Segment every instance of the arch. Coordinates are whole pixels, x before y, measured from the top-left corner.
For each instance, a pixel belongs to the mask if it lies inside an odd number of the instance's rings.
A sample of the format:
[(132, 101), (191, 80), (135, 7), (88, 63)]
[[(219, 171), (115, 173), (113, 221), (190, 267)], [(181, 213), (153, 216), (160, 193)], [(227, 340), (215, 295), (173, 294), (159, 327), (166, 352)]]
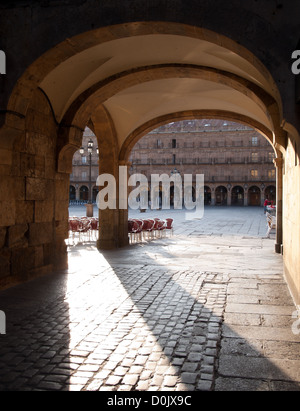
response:
[(210, 186), (206, 185), (204, 185), (204, 205), (211, 205), (211, 203), (212, 197), (211, 199), (212, 192)]
[[(65, 217), (67, 207), (68, 175), (71, 171), (73, 154), (80, 147), (84, 128), (88, 125), (97, 137), (99, 150), (99, 173), (107, 172), (115, 176), (117, 180), (119, 166), (127, 165), (130, 148), (146, 130), (173, 119), (202, 117), (219, 118), (243, 122), (260, 131), (272, 144), (278, 158), (284, 155), (286, 144), (286, 133), (282, 128), (282, 116), (281, 99), (276, 85), (270, 74), (255, 56), (236, 42), (206, 29), (174, 23), (150, 22), (113, 26), (94, 30), (69, 38), (44, 54), (28, 67), (15, 86), (7, 104), (5, 115), (5, 124), (0, 131), (0, 141), (7, 156), (1, 155), (0, 160), (12, 165), (14, 145), (17, 139), (21, 153), (24, 135), (29, 140), (40, 127), (46, 129), (51, 115), (51, 129), (47, 135), (52, 144), (44, 157), (57, 167), (51, 173), (51, 186), (56, 187), (51, 202), (57, 221), (51, 223), (55, 252), (60, 253), (65, 245), (64, 238), (67, 234)], [(99, 242), (105, 248), (114, 248), (128, 243), (127, 210), (109, 210), (102, 213)], [(28, 191), (26, 199), (43, 200), (46, 189), (32, 195)], [(73, 73), (76, 62), (83, 59), (86, 67), (81, 67)], [(129, 55), (125, 54), (130, 45), (133, 52)], [(48, 112), (39, 104), (42, 98)], [(12, 217), (4, 226), (11, 226)], [(26, 134), (29, 125), (32, 134)], [(147, 44), (153, 45), (148, 51)], [(221, 195), (221, 205), (225, 201)], [(38, 93), (40, 101), (35, 100)], [(167, 57), (162, 53), (168, 51)], [(14, 121), (17, 125), (12, 127)]]
[(73, 201), (76, 200), (76, 190), (75, 186), (71, 184), (69, 188), (69, 201)]
[[(99, 65), (104, 65), (109, 58), (100, 58), (95, 62), (95, 47), (102, 47), (106, 44), (113, 48), (114, 43), (121, 40), (139, 39), (155, 35), (159, 43), (161, 36), (176, 36), (177, 40), (183, 37), (209, 43), (216, 46), (221, 46), (225, 49), (251, 64), (252, 68), (251, 72), (255, 72), (260, 74), (260, 81), (268, 91), (272, 93), (278, 104), (280, 104), (280, 95), (276, 85), (269, 72), (262, 64), (259, 59), (244, 47), (229, 38), (202, 27), (201, 28), (194, 25), (190, 26), (182, 23), (168, 22), (140, 22), (142, 21), (104, 27), (79, 34), (58, 44), (53, 48), (46, 52), (30, 65), (19, 80), (18, 89), (14, 89), (9, 100), (7, 109), (25, 116), (27, 107), (24, 104), (25, 98), (28, 102), (31, 98), (33, 89), (40, 86), (53, 70), (58, 70), (60, 65), (64, 64), (64, 69), (68, 68), (71, 73), (79, 58), (94, 55), (94, 67), (90, 65), (90, 71), (94, 73)], [(82, 82), (87, 73), (81, 73), (81, 77), (77, 81)], [(17, 93), (23, 86), (22, 95)], [(37, 66), (41, 69), (39, 71), (35, 70)], [(120, 45), (124, 47), (124, 42)], [(141, 50), (139, 47), (139, 54)], [(29, 83), (31, 87), (26, 84)]]
[(271, 202), (272, 200), (275, 205), (276, 203), (276, 187), (273, 185), (269, 185), (264, 189), (265, 198), (270, 200)]
[(172, 121), (177, 121), (197, 119), (219, 119), (237, 122), (250, 126), (257, 131), (267, 139), (276, 153), (276, 150), (272, 141), (273, 137), (271, 132), (262, 124), (246, 116), (224, 110), (191, 110), (189, 111), (176, 112), (167, 114), (149, 121), (139, 127), (131, 133), (128, 136), (124, 142), (120, 150), (119, 159), (121, 161), (128, 161), (130, 153), (135, 144), (145, 135), (158, 127), (169, 123)]
[[(285, 133), (281, 128), (282, 114), (280, 94), (272, 77), (268, 71), (254, 55), (235, 41), (204, 28), (192, 27), (181, 23), (151, 22), (137, 22), (124, 25), (105, 27), (75, 36), (61, 43), (44, 54), (30, 66), (19, 80), (10, 97), (7, 108), (7, 114), (13, 112), (26, 117), (26, 112), (33, 90), (39, 87), (49, 99), (57, 122), (63, 127), (68, 126), (77, 127), (81, 132), (88, 122), (95, 107), (105, 103), (112, 115), (123, 92), (127, 90), (131, 92), (147, 85), (153, 90), (153, 85), (160, 89), (159, 80), (179, 81), (191, 89), (192, 81), (200, 82), (207, 87), (211, 84), (218, 84), (222, 88), (225, 99), (232, 93), (231, 102), (236, 112), (242, 116), (247, 114), (239, 110), (241, 103), (235, 105), (234, 100), (243, 97), (244, 105), (252, 105), (250, 119), (264, 125), (275, 147), (281, 150), (285, 148)], [(161, 45), (166, 44), (164, 51), (174, 49), (166, 46), (177, 42), (176, 52), (168, 54), (168, 64), (162, 54), (155, 54), (154, 62), (149, 63), (149, 55), (141, 52), (143, 45), (151, 42)], [(118, 137), (120, 146), (129, 134), (143, 124), (158, 117), (159, 113), (152, 116), (140, 116), (141, 124), (133, 124), (127, 126), (127, 134)], [(81, 67), (80, 77), (72, 76), (74, 65), (85, 56), (87, 74)], [(121, 55), (124, 69), (116, 68), (107, 53), (109, 46), (112, 54)], [(70, 157), (73, 150), (72, 144), (59, 150), (59, 155)], [(138, 51), (132, 56), (132, 62), (123, 52), (130, 46)], [(64, 102), (60, 106), (54, 98), (55, 90)], [(186, 60), (186, 49), (187, 45), (189, 50), (198, 50), (199, 52), (190, 53), (191, 57)], [(121, 116), (120, 110), (112, 117), (115, 124)], [(205, 53), (205, 45), (211, 45), (210, 54)], [(121, 123), (116, 129), (118, 134), (120, 129), (125, 129)], [(223, 60), (218, 57), (222, 51), (225, 53)], [(71, 81), (74, 87), (67, 88)], [(95, 50), (99, 52), (95, 60)], [(207, 60), (212, 64), (205, 66)], [(142, 58), (138, 58), (138, 54), (143, 54)], [(170, 114), (164, 107), (165, 114)]]
[(88, 201), (89, 195), (89, 188), (85, 185), (81, 185), (79, 189), (80, 199), (80, 201)]
[(261, 206), (261, 191), (259, 187), (255, 185), (253, 185), (248, 188), (248, 205), (251, 206)]
[(231, 205), (242, 206), (244, 205), (244, 188), (238, 184), (231, 189)]
[(228, 194), (227, 189), (225, 186), (221, 185), (219, 186), (217, 186), (215, 190), (215, 204), (218, 205), (224, 206), (227, 205), (227, 196)]

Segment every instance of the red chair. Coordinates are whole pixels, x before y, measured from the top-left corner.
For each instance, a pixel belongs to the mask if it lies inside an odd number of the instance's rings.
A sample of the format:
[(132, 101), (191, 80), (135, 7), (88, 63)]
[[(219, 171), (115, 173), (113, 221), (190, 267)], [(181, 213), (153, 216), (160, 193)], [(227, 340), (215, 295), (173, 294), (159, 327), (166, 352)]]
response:
[(160, 236), (160, 229), (161, 223), (159, 222), (161, 222), (160, 218), (155, 217), (154, 219), (155, 223), (154, 224), (153, 231), (155, 236), (158, 237)]
[(74, 243), (75, 237), (78, 232), (79, 238), (79, 242), (80, 240), (80, 226), (81, 224), (80, 219), (73, 217), (71, 218), (69, 218), (69, 239), (72, 235), (73, 244)]
[(81, 235), (83, 234), (87, 234), (88, 236), (88, 240), (90, 241), (91, 223), (90, 219), (86, 217), (82, 217), (80, 220), (79, 231)]
[(134, 227), (135, 231), (135, 235), (137, 240), (142, 241), (142, 232), (144, 223), (143, 220), (139, 219), (135, 219), (134, 221), (135, 223)]
[(149, 237), (152, 238), (153, 226), (154, 228), (155, 221), (152, 219), (144, 219), (143, 222), (143, 227), (142, 231), (144, 234), (144, 238), (147, 240), (149, 240)]
[(98, 218), (94, 217), (93, 216), (90, 220), (90, 227), (92, 234), (94, 238), (94, 240), (97, 240), (98, 238), (99, 222)]
[(141, 236), (143, 225), (143, 221), (139, 219), (129, 219), (128, 222), (128, 231), (130, 234), (130, 238), (131, 242), (139, 240), (141, 240)]
[(158, 221), (157, 222), (157, 229), (158, 237), (161, 238), (162, 238), (164, 230), (165, 230), (166, 226), (166, 222), (164, 220), (160, 220)]
[(168, 230), (170, 230), (170, 235), (174, 234), (173, 233), (173, 220), (172, 218), (168, 218), (164, 221), (166, 221), (166, 225), (165, 229)]
[(129, 219), (128, 222), (128, 229), (129, 239), (131, 243), (132, 243), (134, 235), (134, 221), (131, 219)]

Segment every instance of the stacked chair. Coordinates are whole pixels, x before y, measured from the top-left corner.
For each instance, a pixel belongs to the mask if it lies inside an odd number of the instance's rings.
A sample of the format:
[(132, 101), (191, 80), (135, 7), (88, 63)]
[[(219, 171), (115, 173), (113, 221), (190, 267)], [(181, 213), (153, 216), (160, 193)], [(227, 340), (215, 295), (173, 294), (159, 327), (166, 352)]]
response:
[(130, 243), (133, 243), (152, 240), (156, 238), (161, 238), (166, 235), (168, 230), (173, 235), (173, 219), (171, 218), (164, 219), (156, 218), (139, 219), (137, 218), (130, 218), (128, 221), (128, 232)]
[(94, 217), (69, 217), (69, 245), (72, 238), (72, 242), (73, 246), (76, 242), (96, 241), (98, 237), (99, 222), (98, 218)]

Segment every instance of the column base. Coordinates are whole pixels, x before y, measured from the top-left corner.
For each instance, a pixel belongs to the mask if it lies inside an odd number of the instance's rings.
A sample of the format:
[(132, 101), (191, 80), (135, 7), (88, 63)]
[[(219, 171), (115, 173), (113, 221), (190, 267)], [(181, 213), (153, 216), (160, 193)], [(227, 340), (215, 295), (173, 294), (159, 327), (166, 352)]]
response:
[(93, 217), (93, 204), (85, 204), (86, 210), (86, 216), (89, 217)]

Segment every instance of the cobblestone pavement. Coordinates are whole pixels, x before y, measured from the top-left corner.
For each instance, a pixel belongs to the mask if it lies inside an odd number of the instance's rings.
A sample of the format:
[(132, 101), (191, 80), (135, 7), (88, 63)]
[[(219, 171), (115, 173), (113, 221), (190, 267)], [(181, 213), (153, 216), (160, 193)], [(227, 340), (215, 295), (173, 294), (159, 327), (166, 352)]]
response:
[[(5, 312), (7, 324), (6, 335), (0, 335), (0, 390), (176, 391), (223, 390), (300, 390), (300, 335), (292, 327), (296, 320), (294, 305), (283, 277), (281, 257), (274, 253), (274, 239), (265, 239), (261, 222), (265, 221), (261, 209), (251, 210), (251, 228), (244, 212), (237, 208), (235, 214), (224, 216), (224, 210), (211, 213), (206, 220), (186, 222), (177, 215), (174, 235), (132, 245), (117, 251), (98, 252), (92, 243), (70, 246), (69, 270), (55, 273), (0, 292), (0, 309)], [(233, 234), (225, 233), (236, 224)], [(216, 220), (219, 225), (219, 232), (214, 229)]]

